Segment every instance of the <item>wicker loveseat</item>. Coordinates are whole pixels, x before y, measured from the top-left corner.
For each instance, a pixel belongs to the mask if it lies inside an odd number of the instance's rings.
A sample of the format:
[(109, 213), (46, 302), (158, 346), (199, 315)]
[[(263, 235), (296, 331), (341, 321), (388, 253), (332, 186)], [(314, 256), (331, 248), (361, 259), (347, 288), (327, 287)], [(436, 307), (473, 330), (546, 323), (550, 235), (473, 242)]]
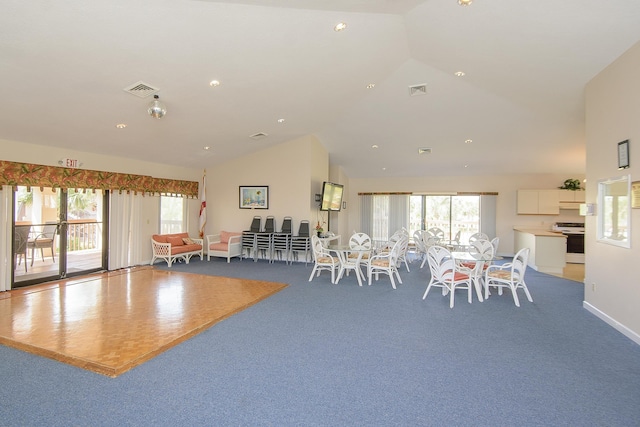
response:
[(154, 264), (156, 259), (161, 259), (167, 262), (169, 267), (178, 260), (183, 260), (188, 264), (191, 257), (197, 254), (203, 261), (203, 239), (193, 238), (189, 237), (188, 233), (177, 233), (175, 234), (169, 234), (153, 235), (151, 239), (153, 254), (150, 264)]

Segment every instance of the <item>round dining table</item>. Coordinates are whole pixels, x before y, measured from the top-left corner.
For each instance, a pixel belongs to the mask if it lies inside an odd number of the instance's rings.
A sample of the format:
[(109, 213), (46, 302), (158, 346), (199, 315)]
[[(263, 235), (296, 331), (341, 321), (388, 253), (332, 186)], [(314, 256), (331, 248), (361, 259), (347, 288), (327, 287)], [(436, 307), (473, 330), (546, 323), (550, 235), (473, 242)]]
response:
[(502, 260), (503, 256), (495, 255), (489, 256), (486, 254), (476, 253), (465, 251), (455, 251), (451, 253), (453, 260), (465, 263), (473, 263), (474, 267), (471, 271), (470, 276), (474, 284), (479, 301), (483, 303), (482, 288), (482, 275), (486, 264), (496, 260)]
[[(359, 286), (362, 286), (362, 281), (365, 277), (360, 268), (363, 255), (372, 251), (371, 249), (361, 249), (353, 248), (348, 245), (329, 245), (327, 248), (328, 250), (336, 253), (340, 262), (340, 269), (335, 281), (336, 285), (342, 277), (345, 271), (351, 270), (355, 271)], [(356, 254), (356, 258), (350, 258), (348, 254)]]

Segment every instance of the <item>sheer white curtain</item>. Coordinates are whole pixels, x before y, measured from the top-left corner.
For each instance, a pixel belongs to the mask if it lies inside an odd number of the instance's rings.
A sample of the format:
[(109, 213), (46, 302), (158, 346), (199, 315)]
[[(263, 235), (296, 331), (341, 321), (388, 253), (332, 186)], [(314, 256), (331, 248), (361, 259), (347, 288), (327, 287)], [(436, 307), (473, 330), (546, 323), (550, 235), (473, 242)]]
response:
[(109, 220), (109, 270), (114, 270), (131, 266), (138, 265), (142, 262), (141, 237), (141, 218), (142, 194), (111, 192), (110, 197)]
[(404, 227), (408, 230), (409, 226), (409, 210), (410, 196), (405, 194), (400, 195), (389, 195), (389, 236)]
[(360, 198), (360, 230), (373, 238), (373, 195), (361, 195)]
[(365, 233), (369, 234), (374, 241), (379, 242), (386, 242), (394, 232), (404, 227), (408, 229), (409, 219), (409, 211), (410, 195), (406, 194), (373, 195), (361, 195), (360, 203), (361, 209), (360, 216), (361, 222), (360, 227)]
[(497, 237), (496, 229), (497, 207), (497, 195), (480, 195), (480, 231), (492, 237)]
[(0, 291), (11, 290), (11, 284), (12, 260), (13, 255), (12, 250), (12, 220), (13, 216), (12, 209), (13, 190), (12, 186), (5, 185), (1, 187), (0, 196)]

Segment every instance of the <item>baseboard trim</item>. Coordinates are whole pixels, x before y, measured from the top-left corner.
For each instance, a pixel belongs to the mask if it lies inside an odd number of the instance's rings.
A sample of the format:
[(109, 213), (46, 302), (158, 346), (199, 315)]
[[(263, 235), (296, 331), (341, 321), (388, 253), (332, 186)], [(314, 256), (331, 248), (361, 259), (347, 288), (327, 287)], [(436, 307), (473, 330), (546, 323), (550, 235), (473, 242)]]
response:
[(608, 315), (587, 302), (583, 300), (583, 307), (588, 311), (621, 333), (626, 336), (640, 346), (640, 335), (631, 330)]

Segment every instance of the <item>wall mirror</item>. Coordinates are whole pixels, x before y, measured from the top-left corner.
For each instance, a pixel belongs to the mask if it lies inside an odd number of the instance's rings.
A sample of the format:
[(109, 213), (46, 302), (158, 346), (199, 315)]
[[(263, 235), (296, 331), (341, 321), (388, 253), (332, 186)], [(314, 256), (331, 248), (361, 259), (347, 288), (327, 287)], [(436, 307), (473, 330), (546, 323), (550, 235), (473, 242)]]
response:
[(630, 248), (631, 208), (630, 198), (631, 180), (629, 175), (603, 180), (598, 182), (598, 204), (597, 241), (623, 247)]

